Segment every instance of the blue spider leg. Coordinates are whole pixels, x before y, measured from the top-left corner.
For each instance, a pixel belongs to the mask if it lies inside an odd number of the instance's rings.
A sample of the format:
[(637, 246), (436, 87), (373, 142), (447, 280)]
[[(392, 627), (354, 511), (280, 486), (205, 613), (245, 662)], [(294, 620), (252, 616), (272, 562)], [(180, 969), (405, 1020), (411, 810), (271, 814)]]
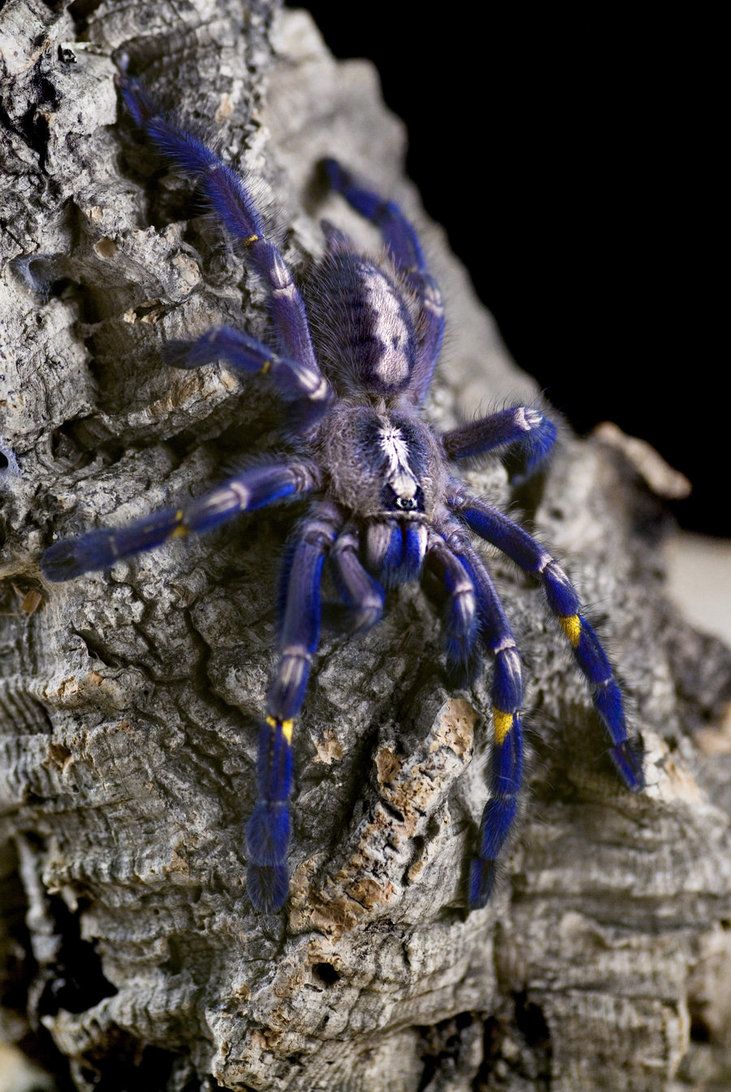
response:
[(301, 524), (288, 559), (284, 612), (278, 645), (279, 661), (268, 690), (264, 723), (260, 726), (257, 769), (257, 801), (246, 826), (247, 864), (247, 889), (254, 909), (269, 914), (280, 909), (288, 895), (287, 855), (291, 828), (289, 806), (293, 777), (292, 740), (295, 719), (303, 704), (313, 656), (318, 645), (321, 608), (321, 579), (325, 558), (336, 537), (341, 518), (335, 506), (321, 501)]
[(243, 471), (200, 496), (177, 507), (171, 507), (149, 514), (122, 527), (95, 530), (78, 537), (61, 540), (46, 550), (41, 559), (41, 568), (47, 579), (56, 582), (70, 580), (84, 573), (110, 567), (118, 560), (159, 546), (168, 539), (208, 531), (244, 512), (258, 509), (293, 495), (311, 492), (321, 485), (321, 476), (316, 464), (304, 460), (289, 464), (260, 465)]
[(133, 119), (144, 131), (155, 147), (183, 171), (198, 178), (202, 190), (211, 207), (226, 228), (234, 237), (242, 239), (250, 255), (253, 265), (268, 287), (271, 314), (285, 354), (299, 361), (314, 373), (319, 373), (313, 348), (304, 303), (278, 247), (265, 238), (264, 224), (252, 198), (239, 175), (194, 135), (178, 127), (160, 113), (146, 91), (137, 80), (121, 77), (119, 83), (124, 101)]
[(418, 357), (410, 376), (409, 389), (413, 403), (420, 406), (427, 396), (442, 346), (445, 332), (445, 319), (443, 297), (437, 281), (428, 273), (420, 273), (409, 276), (409, 281), (417, 293), (421, 307), (417, 329)]
[(594, 630), (581, 612), (577, 593), (568, 578), (550, 554), (532, 536), (502, 513), (482, 501), (459, 490), (454, 490), (448, 499), (449, 508), (478, 535), (498, 548), (526, 572), (532, 574), (542, 582), (550, 609), (557, 618), (571, 646), (575, 659), (591, 688), (593, 702), (611, 742), (609, 752), (619, 775), (630, 790), (638, 791), (645, 785), (641, 754), (636, 740), (629, 735), (624, 712), (622, 696), (609, 660)]
[(427, 394), (443, 341), (445, 325), (442, 295), (436, 280), (429, 274), (423, 250), (416, 230), (395, 202), (383, 198), (363, 185), (345, 168), (334, 159), (324, 159), (322, 164), (331, 189), (342, 195), (352, 208), (379, 228), (396, 266), (418, 298), (420, 311), (417, 327), (417, 357), (409, 379), (409, 391), (413, 401), (420, 405)]
[(526, 457), (521, 477), (526, 477), (533, 473), (549, 454), (555, 442), (557, 434), (555, 424), (534, 408), (520, 405), (512, 407), (443, 433), (441, 437), (448, 458), (458, 460), (481, 455), (501, 447), (518, 447)]
[(477, 605), (474, 584), (463, 563), (438, 532), (430, 531), (426, 556), (426, 564), (442, 582), (447, 592), (444, 613), (444, 628), (447, 656), (450, 661), (464, 665), (469, 661), (478, 633)]
[(411, 520), (394, 520), (375, 520), (368, 525), (366, 536), (366, 558), (368, 566), (378, 577), (385, 586), (389, 588), (416, 579), (421, 571), (427, 544), (427, 529), (423, 523)]
[(320, 225), (326, 240), (328, 253), (349, 252), (356, 252), (357, 248), (354, 242), (348, 234), (328, 220), (324, 219), (320, 221)]
[(493, 726), (493, 742), (489, 771), (489, 785), (490, 797), (483, 811), (480, 825), (477, 855), (470, 862), (468, 881), (468, 905), (470, 909), (482, 908), (487, 903), (493, 890), (497, 871), (497, 861), (508, 838), (518, 813), (520, 793), (523, 779), (524, 751), (521, 711), (523, 696), (521, 662), (512, 630), (490, 575), (482, 560), (459, 529), (445, 533), (450, 547), (459, 558), (471, 581), (475, 592), (481, 641), (494, 657), (494, 665), (491, 689)]
[(382, 587), (365, 569), (360, 559), (360, 542), (357, 529), (351, 523), (339, 534), (330, 554), (336, 584), (341, 597), (349, 609), (353, 633), (362, 632), (371, 628), (380, 620), (383, 612), (385, 593)]
[(247, 333), (225, 326), (211, 329), (196, 340), (174, 340), (165, 345), (164, 354), (167, 363), (180, 368), (195, 368), (222, 360), (230, 367), (246, 374), (265, 376), (271, 380), (276, 390), (283, 398), (291, 400), (303, 399), (325, 406), (332, 394), (330, 386), (318, 369), (313, 369), (299, 361), (278, 355)]
[(378, 194), (365, 188), (350, 172), (334, 159), (326, 158), (322, 163), (330, 188), (343, 196), (353, 209), (379, 228), (396, 265), (402, 272), (407, 273), (413, 271), (426, 272), (426, 262), (417, 232), (396, 203), (390, 200), (385, 200)]

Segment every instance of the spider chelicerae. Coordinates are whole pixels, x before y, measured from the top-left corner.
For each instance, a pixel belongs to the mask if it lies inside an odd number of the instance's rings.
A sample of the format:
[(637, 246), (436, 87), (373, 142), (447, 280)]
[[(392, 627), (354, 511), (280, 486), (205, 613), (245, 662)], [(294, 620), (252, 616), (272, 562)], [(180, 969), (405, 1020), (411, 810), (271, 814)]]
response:
[(439, 435), (421, 416), (444, 336), (444, 312), (439, 288), (429, 273), (416, 231), (394, 202), (382, 199), (332, 159), (321, 165), (331, 188), (381, 230), (387, 255), (378, 262), (360, 252), (343, 232), (324, 222), (328, 250), (314, 275), (309, 313), (280, 251), (266, 235), (263, 220), (241, 178), (205, 144), (161, 114), (138, 81), (123, 76), (119, 82), (128, 111), (158, 151), (180, 169), (195, 176), (210, 207), (233, 237), (242, 241), (252, 265), (265, 285), (278, 344), (276, 351), (241, 330), (217, 326), (196, 340), (170, 343), (167, 359), (178, 367), (193, 368), (221, 361), (243, 374), (260, 374), (288, 404), (287, 427), (293, 454), (246, 468), (192, 501), (159, 511), (122, 527), (98, 530), (53, 544), (43, 555), (42, 570), (51, 581), (68, 580), (179, 536), (208, 531), (244, 512), (296, 497), (311, 499), (286, 554), (277, 665), (271, 679), (259, 735), (257, 775), (258, 800), (246, 828), (248, 893), (254, 906), (265, 913), (279, 910), (287, 899), (293, 729), (304, 699), (321, 626), (321, 580), (327, 563), (354, 633), (372, 627), (383, 614), (385, 589), (429, 575), (441, 585), (447, 659), (468, 674), (475, 671), (485, 650), (492, 657), (493, 740), (487, 801), (469, 868), (467, 906), (483, 907), (493, 890), (497, 860), (516, 818), (523, 771), (521, 664), (513, 633), (487, 568), (472, 542), (472, 534), (488, 541), (538, 580), (592, 690), (593, 702), (610, 739), (610, 754), (625, 785), (633, 791), (644, 786), (641, 752), (627, 730), (621, 693), (608, 659), (565, 573), (541, 544), (499, 510), (470, 493), (455, 473), (454, 463), (506, 447), (521, 455), (524, 473), (533, 472), (551, 450), (556, 427), (537, 409), (519, 404)]

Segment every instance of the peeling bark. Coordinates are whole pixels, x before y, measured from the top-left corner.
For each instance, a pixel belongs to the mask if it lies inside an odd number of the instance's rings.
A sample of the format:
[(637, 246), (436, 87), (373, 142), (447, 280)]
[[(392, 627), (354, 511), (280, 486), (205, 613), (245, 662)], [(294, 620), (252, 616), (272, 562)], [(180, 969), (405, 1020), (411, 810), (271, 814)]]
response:
[[(306, 14), (275, 12), (271, 0), (47, 4), (9, 0), (0, 17), (2, 208), (0, 437), (20, 466), (1, 472), (0, 666), (0, 942), (4, 979), (1, 1033), (47, 1061), (67, 1088), (200, 1090), (470, 1090), (723, 1088), (731, 1078), (729, 736), (715, 731), (731, 692), (731, 661), (720, 643), (694, 633), (665, 601), (658, 550), (662, 513), (620, 451), (568, 435), (546, 478), (518, 496), (519, 507), (567, 562), (608, 641), (648, 751), (649, 790), (633, 798), (613, 778), (585, 689), (536, 590), (498, 558), (493, 566), (526, 658), (531, 756), (529, 801), (494, 904), (466, 918), (461, 909), (465, 849), (483, 805), (490, 732), (486, 681), (456, 695), (445, 688), (437, 625), (418, 588), (395, 594), (385, 621), (361, 641), (326, 636), (298, 736), (292, 897), (286, 913), (269, 921), (253, 914), (244, 892), (243, 824), (252, 804), (255, 729), (271, 658), (277, 559), (292, 513), (263, 513), (201, 539), (51, 589), (42, 585), (37, 558), (52, 537), (131, 517), (202, 488), (238, 453), (276, 448), (279, 409), (254, 382), (238, 383), (221, 367), (180, 375), (159, 362), (162, 343), (224, 321), (264, 334), (262, 291), (217, 228), (191, 208), (191, 185), (169, 174), (118, 113), (113, 55), (125, 50), (158, 99), (218, 133), (223, 153), (259, 183), (301, 278), (321, 245), (317, 221), (327, 215), (371, 245), (371, 230), (315, 185), (313, 165), (333, 153), (402, 201), (422, 232), (449, 304), (450, 335), (429, 415), (440, 425), (453, 425), (490, 400), (535, 397), (535, 384), (512, 365), (460, 267), (403, 176), (404, 129), (383, 107), (371, 65), (331, 60)], [(511, 499), (502, 466), (470, 472), (472, 486), (500, 504)]]

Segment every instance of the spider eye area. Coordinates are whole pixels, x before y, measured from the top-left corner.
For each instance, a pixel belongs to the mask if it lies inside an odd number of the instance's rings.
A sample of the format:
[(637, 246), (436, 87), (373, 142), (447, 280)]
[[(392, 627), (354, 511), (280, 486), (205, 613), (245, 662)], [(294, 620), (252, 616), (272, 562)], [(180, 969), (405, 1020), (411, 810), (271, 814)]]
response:
[(407, 493), (396, 491), (389, 482), (382, 491), (382, 503), (385, 511), (424, 512), (424, 495), (421, 487), (417, 485), (415, 491)]

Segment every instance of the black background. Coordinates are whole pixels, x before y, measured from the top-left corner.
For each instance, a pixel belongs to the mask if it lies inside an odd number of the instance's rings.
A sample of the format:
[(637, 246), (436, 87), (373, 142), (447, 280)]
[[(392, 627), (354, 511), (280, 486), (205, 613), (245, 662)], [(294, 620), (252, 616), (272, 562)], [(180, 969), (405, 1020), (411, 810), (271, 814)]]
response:
[[(498, 5), (432, 5), (372, 0), (365, 4), (312, 0), (306, 4), (336, 57), (370, 57), (380, 71), (386, 103), (407, 122), (410, 141), (408, 168), (432, 217), (446, 227), (452, 247), (469, 268), (479, 294), (495, 316), (510, 351), (581, 434), (606, 418), (646, 440), (694, 482), (692, 498), (673, 506), (681, 525), (714, 534), (731, 534), (726, 485), (728, 416), (726, 335), (715, 337), (719, 277), (727, 257), (718, 238), (724, 205), (720, 197), (721, 161), (728, 123), (721, 115), (716, 49), (721, 30), (694, 17), (596, 7), (566, 11), (513, 4), (508, 18)], [(462, 22), (445, 22), (445, 11)]]

